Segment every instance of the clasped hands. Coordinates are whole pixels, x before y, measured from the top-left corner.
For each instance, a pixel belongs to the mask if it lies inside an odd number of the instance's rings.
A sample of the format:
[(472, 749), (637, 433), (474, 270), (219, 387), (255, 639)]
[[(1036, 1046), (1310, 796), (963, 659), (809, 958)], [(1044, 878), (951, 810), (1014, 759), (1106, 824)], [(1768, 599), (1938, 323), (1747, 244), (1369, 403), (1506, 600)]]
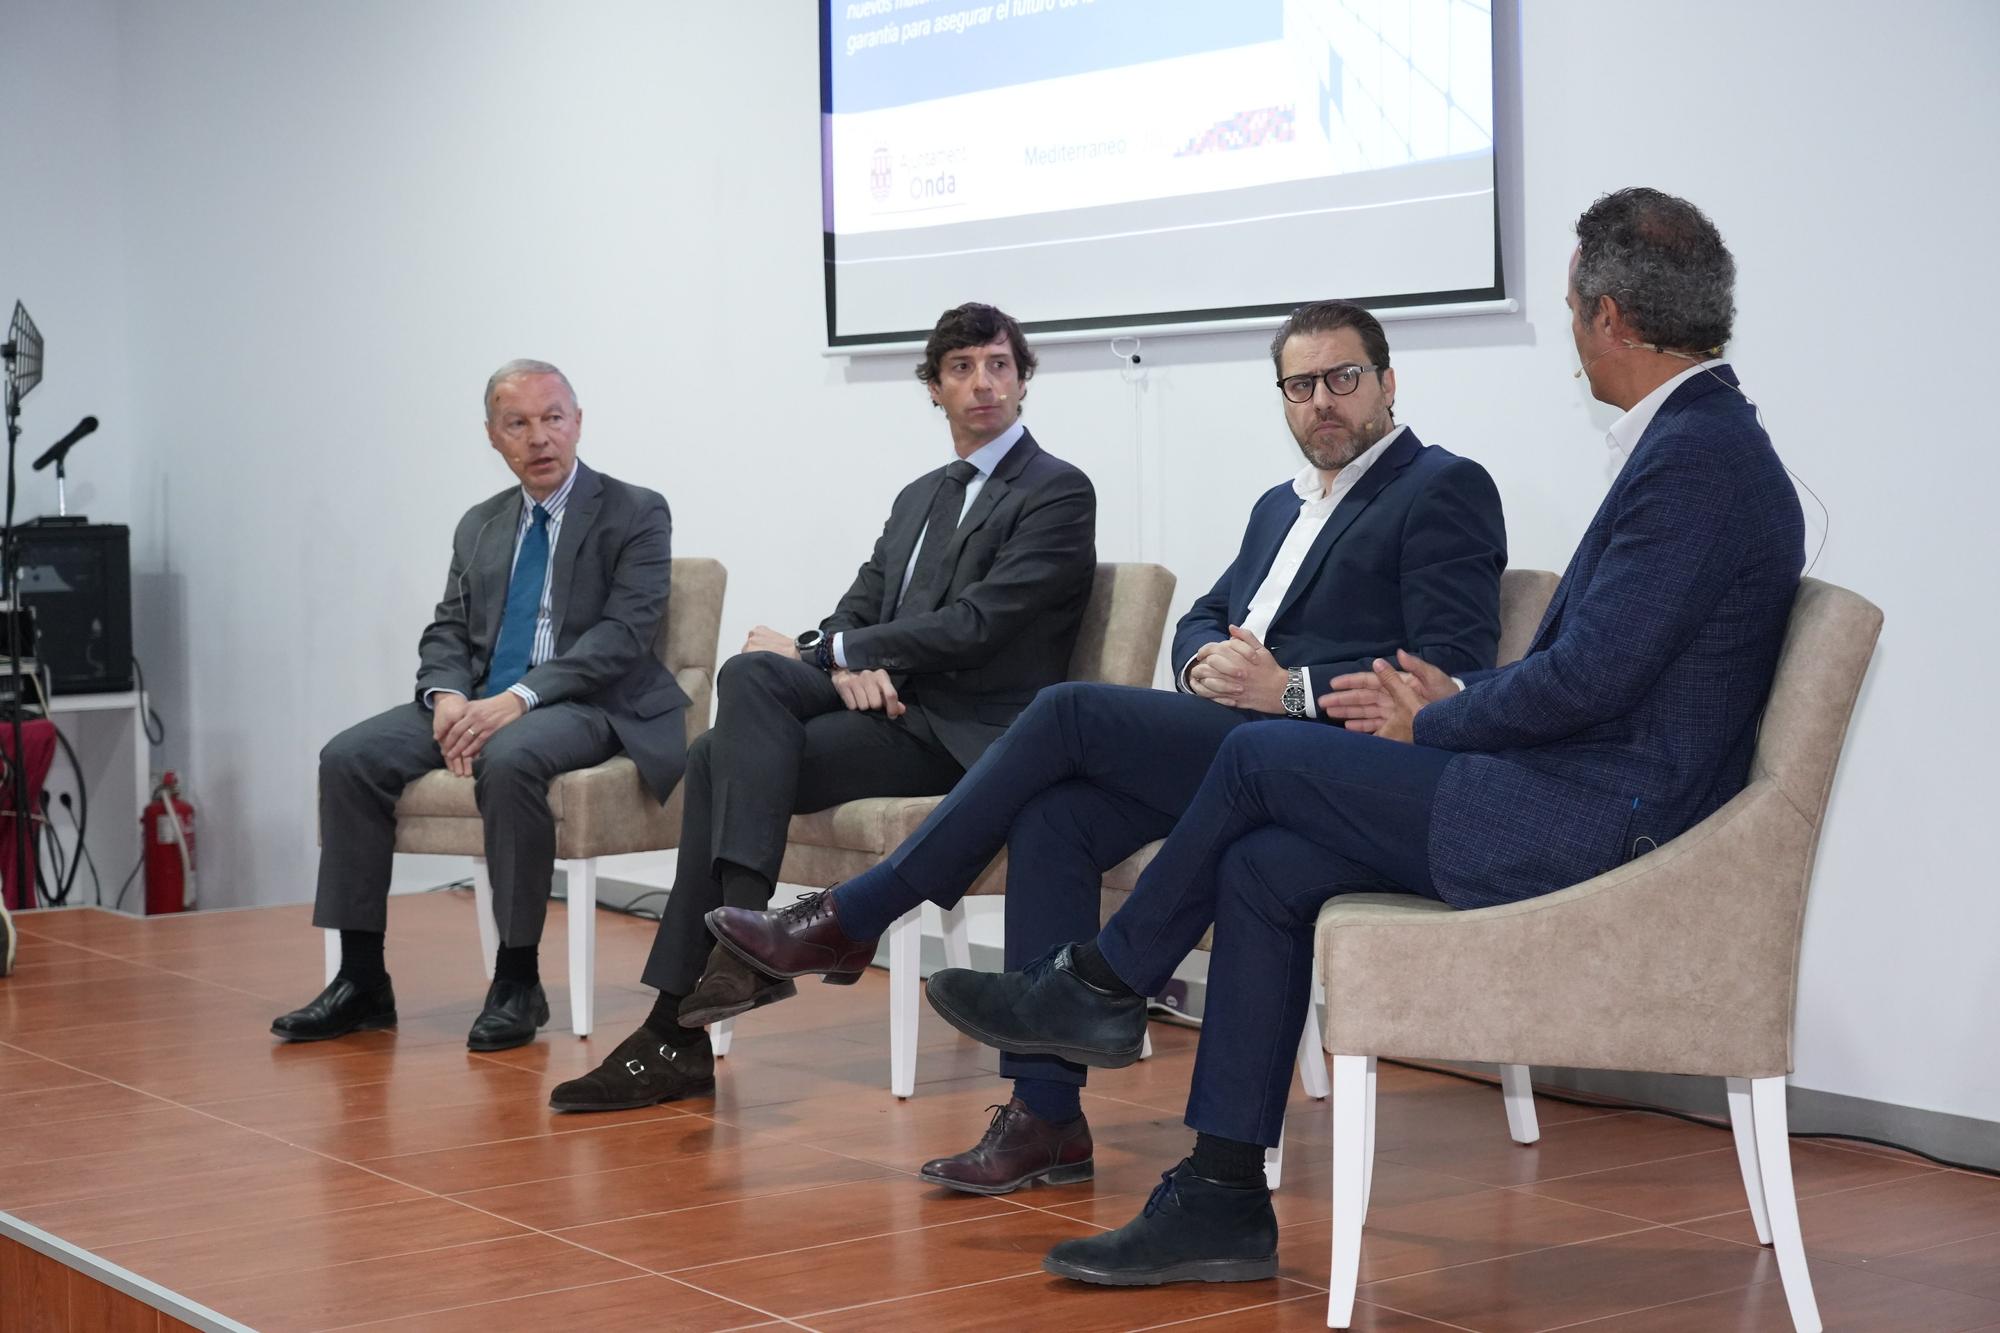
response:
[[(856, 711), (881, 711), (891, 718), (900, 717), (906, 710), (887, 672), (880, 669), (850, 670), (836, 667), (828, 677), (848, 709)], [(771, 652), (797, 660), (800, 656), (794, 638), (760, 624), (748, 634), (742, 652)]]
[(1355, 730), (1406, 743), (1413, 743), (1414, 718), (1424, 706), (1458, 693), (1460, 687), (1447, 673), (1405, 650), (1397, 650), (1398, 670), (1381, 657), (1374, 660), (1371, 671), (1349, 673), (1331, 678), (1329, 693), (1319, 696), (1317, 702), (1322, 716)]
[(485, 699), (471, 700), (455, 692), (441, 691), (433, 695), (433, 735), (443, 754), (447, 769), (459, 777), (472, 777), (472, 764), (494, 733), (527, 712), (526, 702), (510, 689)]

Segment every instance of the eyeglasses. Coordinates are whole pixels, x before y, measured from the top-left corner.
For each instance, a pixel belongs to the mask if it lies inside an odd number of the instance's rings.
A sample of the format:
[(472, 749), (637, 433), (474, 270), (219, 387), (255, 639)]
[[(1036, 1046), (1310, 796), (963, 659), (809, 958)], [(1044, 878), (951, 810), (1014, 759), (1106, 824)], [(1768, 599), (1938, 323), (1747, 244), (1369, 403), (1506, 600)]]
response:
[(1314, 396), (1317, 385), (1322, 382), (1333, 396), (1345, 396), (1355, 391), (1363, 374), (1377, 368), (1371, 365), (1345, 364), (1319, 373), (1299, 375), (1279, 379), (1275, 382), (1288, 400), (1295, 403), (1309, 403)]

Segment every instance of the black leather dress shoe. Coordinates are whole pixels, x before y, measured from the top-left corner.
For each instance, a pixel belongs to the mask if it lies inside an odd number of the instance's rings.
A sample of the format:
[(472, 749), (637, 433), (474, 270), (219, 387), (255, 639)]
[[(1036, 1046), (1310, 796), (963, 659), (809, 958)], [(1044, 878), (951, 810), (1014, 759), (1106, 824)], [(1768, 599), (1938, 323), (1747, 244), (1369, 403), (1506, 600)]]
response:
[(709, 1094), (714, 1090), (714, 1055), (705, 1033), (696, 1041), (680, 1045), (667, 1045), (651, 1030), (643, 1026), (625, 1040), (592, 1073), (556, 1086), (551, 1095), (550, 1108), (566, 1113), (635, 1109), (678, 1099)]
[(969, 1151), (925, 1163), (918, 1174), (922, 1180), (958, 1191), (989, 1195), (1006, 1194), (1039, 1180), (1052, 1184), (1074, 1183), (1093, 1179), (1093, 1144), (1087, 1121), (1081, 1116), (1063, 1125), (1036, 1116), (1018, 1097), (998, 1108), (982, 1140)]
[(726, 906), (711, 910), (704, 919), (719, 944), (756, 969), (773, 977), (787, 978), (816, 974), (829, 984), (853, 984), (871, 963), (877, 948), (877, 938), (856, 939), (845, 933), (834, 910), (833, 889), (808, 895), (776, 911), (758, 911)]
[(712, 951), (703, 974), (677, 1011), (681, 1026), (688, 1028), (699, 1028), (795, 995), (797, 986), (790, 980), (772, 977), (758, 971), (718, 944)]
[(1021, 1055), (1049, 1055), (1094, 1067), (1117, 1068), (1133, 1064), (1139, 1057), (1147, 1025), (1145, 999), (1134, 994), (1112, 994), (1086, 982), (1071, 969), (1069, 944), (1018, 972), (995, 973), (953, 968), (936, 972), (929, 981), (926, 994), (932, 1008), (962, 1033), (1003, 1052)]
[(271, 1028), (272, 1033), (289, 1041), (316, 1041), (336, 1038), (358, 1031), (395, 1028), (398, 1022), (391, 982), (386, 977), (379, 985), (363, 990), (345, 976), (338, 975), (310, 1004), (274, 1019)]
[(1229, 1186), (1197, 1176), (1186, 1159), (1163, 1176), (1139, 1215), (1120, 1229), (1056, 1244), (1044, 1259), (1043, 1269), (1058, 1276), (1103, 1285), (1138, 1286), (1183, 1281), (1252, 1281), (1273, 1278), (1277, 1270), (1277, 1225), (1268, 1190), (1263, 1185)]
[(513, 981), (495, 980), (490, 986), (482, 1009), (468, 1033), (467, 1048), (476, 1051), (497, 1051), (525, 1045), (534, 1039), (538, 1029), (549, 1021), (550, 1011), (543, 986), (539, 983), (528, 985)]

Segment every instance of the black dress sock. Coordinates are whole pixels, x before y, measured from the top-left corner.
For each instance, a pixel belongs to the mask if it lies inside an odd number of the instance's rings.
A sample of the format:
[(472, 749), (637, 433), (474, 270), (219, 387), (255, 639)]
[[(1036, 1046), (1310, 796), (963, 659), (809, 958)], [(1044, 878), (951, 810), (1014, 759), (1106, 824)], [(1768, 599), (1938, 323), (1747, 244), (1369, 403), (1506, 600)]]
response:
[(538, 945), (509, 946), (501, 945), (497, 951), (494, 977), (496, 981), (508, 981), (530, 986), (538, 984), (540, 980), (538, 967)]
[(706, 1030), (702, 1028), (686, 1028), (679, 1022), (678, 1011), (686, 997), (661, 990), (642, 1026), (668, 1044), (677, 1045), (693, 1044), (706, 1039)]
[(1107, 963), (1094, 939), (1072, 946), (1070, 955), (1071, 967), (1075, 974), (1090, 985), (1119, 997), (1137, 995)]
[(388, 981), (384, 958), (385, 932), (342, 929), (340, 933), (341, 949), (341, 964), (337, 973), (364, 990)]
[(1239, 1187), (1262, 1186), (1265, 1182), (1264, 1167), (1265, 1149), (1261, 1145), (1238, 1141), (1204, 1133), (1198, 1133), (1191, 1163), (1194, 1174), (1224, 1185)]
[(775, 886), (772, 880), (759, 872), (726, 859), (718, 859), (716, 863), (717, 876), (725, 904), (763, 910), (773, 895)]

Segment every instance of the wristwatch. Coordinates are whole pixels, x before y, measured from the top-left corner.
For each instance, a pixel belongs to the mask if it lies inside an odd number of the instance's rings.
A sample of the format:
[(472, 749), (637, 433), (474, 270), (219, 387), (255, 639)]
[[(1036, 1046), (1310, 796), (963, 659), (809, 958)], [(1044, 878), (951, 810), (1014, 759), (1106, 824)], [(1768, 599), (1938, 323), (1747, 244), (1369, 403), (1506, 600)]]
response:
[(1288, 671), (1288, 682), (1281, 696), (1282, 706), (1287, 716), (1299, 719), (1309, 718), (1305, 668), (1293, 668)]
[(796, 635), (795, 646), (802, 661), (829, 672), (835, 665), (831, 656), (832, 642), (820, 629), (815, 628)]

